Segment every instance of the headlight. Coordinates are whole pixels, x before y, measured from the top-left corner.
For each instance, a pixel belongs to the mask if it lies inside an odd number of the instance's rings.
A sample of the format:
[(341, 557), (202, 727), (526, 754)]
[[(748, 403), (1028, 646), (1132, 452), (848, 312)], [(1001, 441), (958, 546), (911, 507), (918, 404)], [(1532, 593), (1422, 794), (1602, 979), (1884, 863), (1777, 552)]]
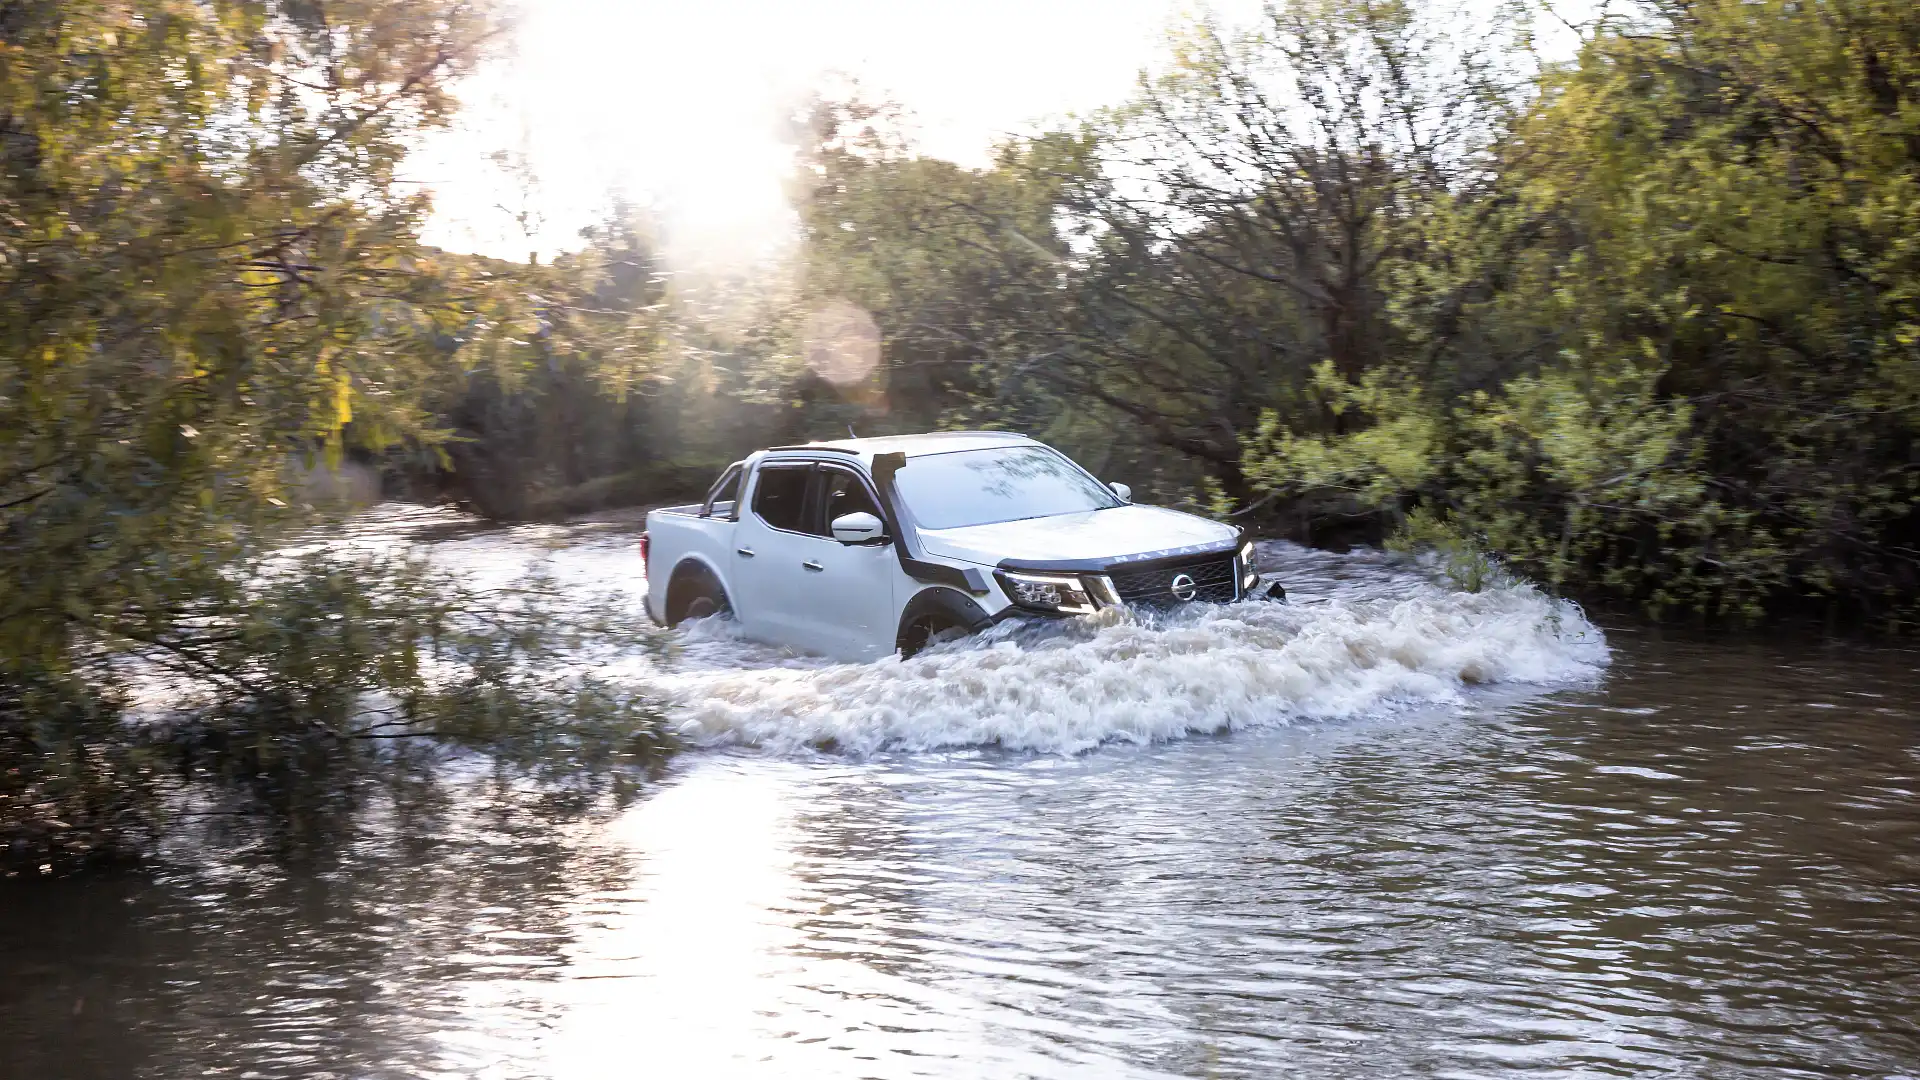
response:
[(1247, 539), (1241, 546), (1238, 552), (1238, 557), (1244, 568), (1251, 568), (1255, 554), (1255, 548), (1252, 539)]
[(1240, 592), (1244, 595), (1258, 584), (1258, 576), (1253, 563), (1255, 552), (1253, 541), (1249, 539), (1243, 542), (1237, 554), (1241, 577)]
[(1009, 597), (1019, 606), (1035, 610), (1071, 614), (1090, 614), (1096, 610), (1096, 606), (1082, 579), (1075, 576), (1031, 575), (1001, 571), (999, 577)]

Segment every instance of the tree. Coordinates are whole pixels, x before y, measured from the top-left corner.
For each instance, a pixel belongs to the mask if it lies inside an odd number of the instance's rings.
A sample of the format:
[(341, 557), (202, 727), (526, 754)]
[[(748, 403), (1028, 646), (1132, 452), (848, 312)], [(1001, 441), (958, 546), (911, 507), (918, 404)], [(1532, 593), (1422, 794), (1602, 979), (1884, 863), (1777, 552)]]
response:
[[(260, 746), (270, 730), (296, 738), (350, 736), (340, 704), (377, 689), (405, 696), (409, 732), (449, 735), (429, 707), (471, 675), (470, 696), (554, 719), (578, 705), (472, 652), (453, 658), (455, 675), (430, 678), (400, 659), (352, 653), (356, 640), (415, 652), (484, 628), (429, 632), (446, 614), (403, 568), (320, 564), (294, 583), (257, 580), (268, 550), (299, 517), (287, 484), (290, 462), (442, 440), (427, 406), (447, 369), (521, 344), (535, 305), (523, 289), (503, 288), (418, 244), (426, 196), (398, 176), (407, 148), (454, 112), (453, 83), (476, 63), (497, 27), (488, 10), (466, 0), (14, 0), (0, 4), (0, 579), (0, 840), (34, 858), (114, 848), (155, 764), (123, 719), (130, 656), (221, 686), (205, 715), (234, 745)], [(292, 639), (260, 621), (313, 606), (314, 596), (333, 598), (340, 621), (314, 615)], [(303, 688), (293, 672), (303, 658), (335, 685)], [(445, 582), (444, 603), (463, 595)]]
[(1428, 222), (1491, 184), (1489, 148), (1512, 110), (1515, 70), (1494, 42), (1465, 43), (1445, 14), (1396, 3), (1303, 1), (1274, 8), (1262, 33), (1233, 39), (1202, 23), (1177, 41), (1173, 66), (1131, 101), (1073, 130), (1005, 144), (990, 167), (973, 171), (913, 156), (886, 110), (837, 105), (816, 111), (803, 201), (809, 287), (861, 303), (881, 324), (892, 402), (920, 420), (965, 417), (1042, 432), (1094, 458), (1166, 475), (1187, 489), (1209, 481), (1242, 501), (1253, 494), (1243, 474), (1243, 441), (1266, 411), (1279, 410), (1300, 430), (1341, 429), (1344, 421), (1307, 392), (1317, 364), (1328, 360), (1342, 376), (1357, 377), (1401, 351), (1407, 333), (1390, 308), (1390, 278), (1436, 255)]
[[(1920, 220), (1920, 15), (1901, 3), (1746, 3), (1657, 3), (1599, 28), (1570, 68), (1547, 75), (1540, 98), (1501, 146), (1499, 195), (1485, 218), (1506, 223), (1497, 245), (1464, 229), (1442, 234), (1483, 277), (1459, 317), (1510, 360), (1483, 379), (1446, 381), (1408, 355), (1383, 379), (1415, 391), (1372, 400), (1363, 380), (1329, 379), (1325, 390), (1362, 428), (1419, 418), (1420, 446), (1378, 436), (1299, 439), (1277, 418), (1249, 466), (1275, 491), (1342, 484), (1395, 514), (1412, 505), (1424, 529), (1461, 534), (1553, 582), (1633, 598), (1653, 608), (1754, 615), (1771, 606), (1836, 602), (1893, 617), (1920, 594), (1920, 552), (1912, 510), (1920, 485), (1914, 450), (1920, 266), (1911, 239)], [(1394, 470), (1381, 451), (1424, 456), (1429, 468)], [(1396, 299), (1402, 312), (1437, 309)]]
[(1302, 0), (1272, 8), (1262, 32), (1235, 40), (1202, 23), (1178, 41), (1172, 68), (1101, 124), (1102, 177), (1080, 189), (1070, 212), (1083, 220), (1097, 253), (1081, 307), (1099, 318), (1055, 370), (1059, 383), (1129, 416), (1165, 447), (1203, 460), (1236, 498), (1250, 494), (1241, 474), (1241, 441), (1265, 410), (1279, 410), (1297, 428), (1342, 427), (1341, 415), (1319, 409), (1303, 391), (1323, 361), (1344, 378), (1357, 378), (1405, 348), (1405, 334), (1390, 313), (1389, 275), (1431, 257), (1424, 233), (1428, 217), (1484, 189), (1492, 178), (1488, 150), (1513, 106), (1515, 72), (1497, 35), (1472, 40), (1459, 11), (1369, 0)]
[(458, 314), (430, 303), (438, 289), (415, 235), (427, 202), (395, 174), (409, 142), (451, 114), (449, 82), (470, 68), (493, 27), (483, 11), (461, 0), (173, 3), (13, 2), (0, 9), (0, 208), (9, 229), (0, 240), (0, 485), (0, 656), (58, 665), (77, 638), (162, 620), (181, 597), (201, 592), (258, 521), (276, 515), (289, 456), (339, 453), (349, 439), (375, 447), (427, 431), (418, 401), (435, 342)]
[(1005, 144), (987, 168), (972, 170), (915, 154), (898, 132), (902, 119), (896, 107), (824, 100), (815, 102), (800, 125), (806, 146), (794, 186), (804, 246), (795, 314), (803, 320), (836, 304), (850, 304), (875, 320), (882, 363), (861, 386), (849, 387), (842, 397), (871, 404), (870, 419), (905, 430), (947, 423), (1011, 423), (1043, 429), (1052, 417), (1051, 389), (1027, 376), (1041, 360), (1034, 352), (1056, 346), (1049, 328), (1066, 318), (1072, 302), (1063, 277), (1070, 250), (1059, 219), (1064, 186), (1089, 167), (1087, 140), (1066, 134)]

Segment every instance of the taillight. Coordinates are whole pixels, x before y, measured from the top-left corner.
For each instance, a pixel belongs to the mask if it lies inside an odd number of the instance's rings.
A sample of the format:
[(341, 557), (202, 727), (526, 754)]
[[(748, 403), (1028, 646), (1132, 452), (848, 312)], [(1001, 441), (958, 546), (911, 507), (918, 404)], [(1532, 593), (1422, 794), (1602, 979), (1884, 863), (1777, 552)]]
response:
[(640, 538), (640, 549), (643, 561), (643, 569), (650, 575), (650, 555), (651, 551), (650, 536), (647, 532), (643, 532)]

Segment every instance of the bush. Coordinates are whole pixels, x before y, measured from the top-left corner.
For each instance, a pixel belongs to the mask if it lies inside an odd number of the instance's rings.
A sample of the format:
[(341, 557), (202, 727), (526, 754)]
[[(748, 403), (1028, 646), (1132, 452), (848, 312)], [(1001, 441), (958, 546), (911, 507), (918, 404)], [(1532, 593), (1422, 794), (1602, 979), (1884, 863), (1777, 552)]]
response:
[(476, 753), (505, 775), (528, 777), (578, 798), (627, 789), (675, 748), (656, 705), (585, 670), (597, 652), (651, 646), (653, 633), (608, 598), (580, 600), (540, 573), (506, 588), (483, 590), (415, 555), (358, 554), (319, 549), (231, 565), (228, 586), (154, 634), (82, 634), (58, 661), (0, 672), (0, 836), (7, 872), (57, 873), (104, 861), (138, 858), (165, 829), (165, 795), (180, 784), (209, 784), (246, 795), (249, 806), (291, 820), (350, 808), (366, 779), (414, 773), (454, 752)]

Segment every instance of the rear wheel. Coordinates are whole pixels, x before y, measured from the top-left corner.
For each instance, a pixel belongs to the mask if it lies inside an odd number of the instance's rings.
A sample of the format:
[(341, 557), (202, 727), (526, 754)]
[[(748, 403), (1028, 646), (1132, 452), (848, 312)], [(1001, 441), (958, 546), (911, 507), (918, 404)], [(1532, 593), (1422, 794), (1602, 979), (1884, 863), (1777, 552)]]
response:
[(688, 620), (729, 614), (731, 609), (724, 590), (710, 572), (703, 570), (691, 570), (676, 575), (669, 590), (666, 615), (669, 627), (675, 627)]

